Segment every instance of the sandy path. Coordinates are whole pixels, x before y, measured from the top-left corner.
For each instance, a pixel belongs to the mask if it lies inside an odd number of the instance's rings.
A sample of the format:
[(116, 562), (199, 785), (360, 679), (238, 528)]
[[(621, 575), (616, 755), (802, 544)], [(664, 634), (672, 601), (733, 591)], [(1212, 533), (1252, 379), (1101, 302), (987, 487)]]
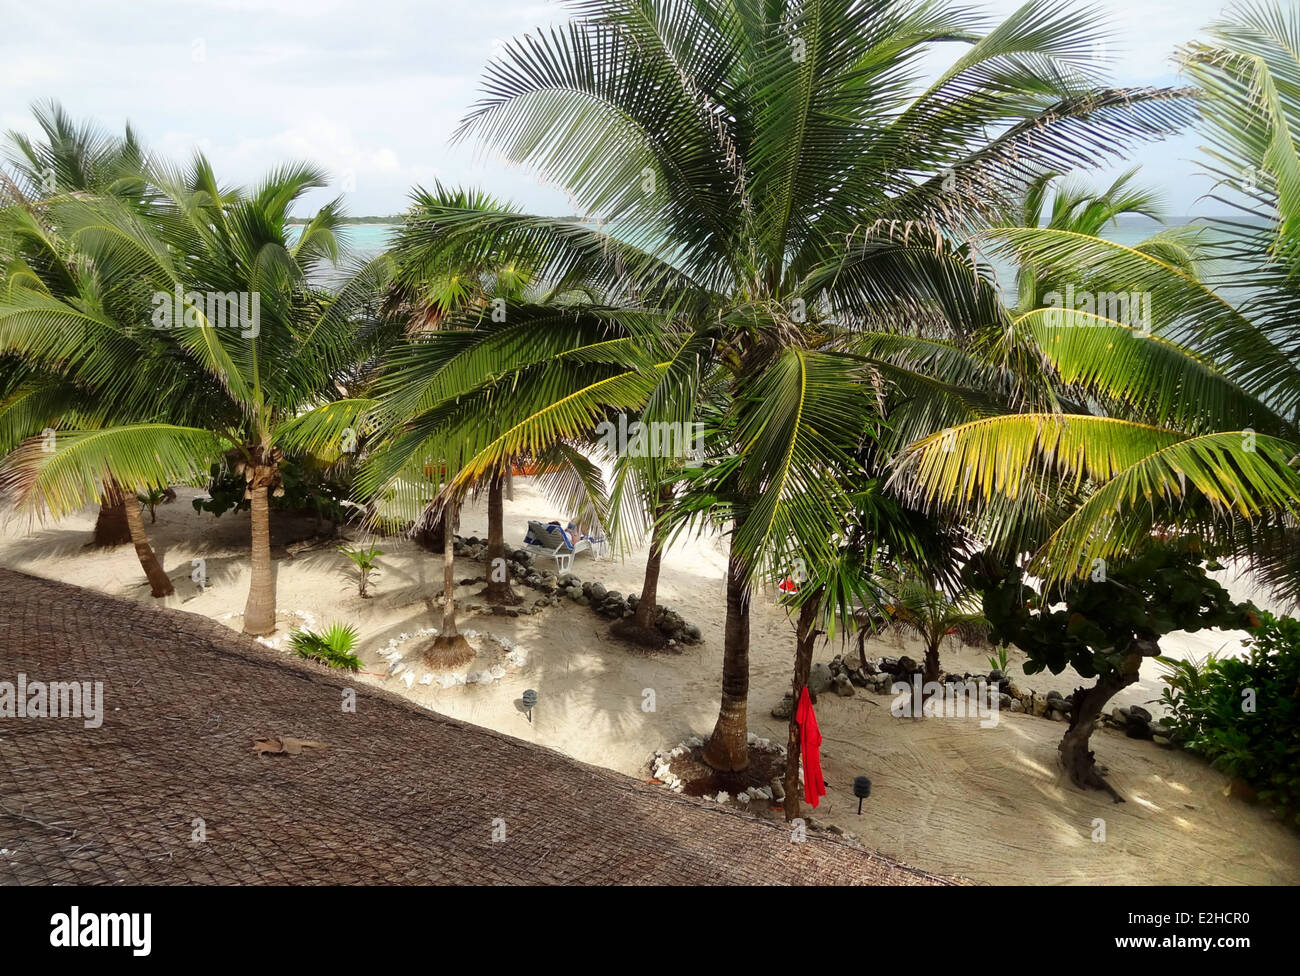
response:
[[(860, 693), (850, 700), (825, 695), (818, 708), (828, 792), (814, 818), (856, 833), (867, 845), (924, 869), (998, 883), (1300, 883), (1300, 839), (1262, 810), (1223, 797), (1224, 777), (1193, 757), (1103, 731), (1094, 738), (1098, 755), (1127, 804), (1070, 788), (1057, 771), (1055, 747), (1063, 725), (1005, 713), (995, 729), (962, 719), (895, 720), (888, 715), (888, 698)], [(660, 599), (704, 630), (705, 642), (678, 655), (637, 656), (605, 638), (606, 621), (568, 602), (541, 614), (516, 618), (467, 616), (461, 627), (510, 636), (531, 652), (527, 669), (487, 687), (405, 689), (399, 682), (363, 675), (443, 713), (505, 732), (634, 776), (645, 776), (644, 763), (653, 751), (712, 729), (720, 680), (724, 555), (714, 539), (702, 539), (669, 550), (660, 584)], [(435, 624), (423, 600), (440, 585), (441, 562), (400, 539), (387, 539), (373, 600), (360, 600), (332, 544), (276, 561), (280, 608), (310, 611), (321, 624), (340, 618), (357, 624), (363, 635), (363, 658), (381, 672), (377, 649), (397, 635)], [(217, 618), (243, 608), (248, 580), (246, 516), (198, 516), (187, 502), (194, 492), (182, 489), (178, 503), (161, 507), (150, 536), (178, 590), (167, 605)], [(85, 548), (95, 513), (89, 510), (58, 525), (34, 528), (12, 519), (0, 524), (0, 564), (151, 603), (131, 547), (102, 552)], [(753, 603), (750, 725), (757, 734), (784, 741), (785, 725), (768, 712), (789, 686), (794, 633), (784, 611), (761, 593)], [(626, 593), (639, 591), (643, 559), (592, 561), (582, 556), (574, 572)], [(524, 480), (516, 480), (516, 500), (505, 503), (508, 533), (521, 536), (526, 519), (554, 517), (553, 507)], [(1165, 651), (1180, 656), (1236, 646), (1232, 635), (1208, 633), (1167, 637)], [(1039, 691), (1073, 689), (1077, 677), (1019, 674), (1022, 655), (1012, 651), (1012, 678)], [(1149, 702), (1159, 695), (1158, 670), (1148, 661), (1140, 684), (1127, 690), (1118, 702)], [(945, 666), (984, 668), (985, 653), (955, 646), (944, 650)], [(860, 773), (873, 778), (873, 793), (859, 819), (848, 785)], [(464, 512), (461, 533), (485, 536), (487, 515), (481, 505)], [(191, 559), (204, 557), (211, 587), (201, 594), (190, 580)], [(540, 700), (531, 725), (517, 703), (525, 688), (537, 689)], [(875, 643), (881, 653), (917, 652), (916, 646), (887, 639)], [(1093, 843), (1094, 818), (1106, 820), (1106, 842)], [(475, 576), (482, 568), (465, 560), (457, 574)], [(655, 711), (643, 711), (646, 690), (654, 691)], [(826, 661), (838, 648), (824, 648), (816, 657)]]

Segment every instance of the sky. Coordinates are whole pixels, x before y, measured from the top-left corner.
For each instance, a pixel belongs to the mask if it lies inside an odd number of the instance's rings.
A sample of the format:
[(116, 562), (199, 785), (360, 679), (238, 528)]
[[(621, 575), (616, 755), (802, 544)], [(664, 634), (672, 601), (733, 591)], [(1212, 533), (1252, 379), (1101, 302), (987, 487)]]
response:
[[(308, 159), (328, 169), (334, 184), (303, 202), (312, 207), (342, 193), (347, 211), (356, 216), (394, 213), (404, 209), (411, 186), (445, 182), (480, 186), (537, 213), (568, 214), (576, 209), (557, 188), (544, 185), (532, 174), (449, 142), (455, 125), (478, 96), (480, 72), (502, 40), (567, 19), (562, 4), (505, 0), (15, 0), (3, 0), (5, 30), (0, 36), (0, 128), (34, 131), (28, 106), (39, 99), (56, 98), (75, 118), (91, 118), (114, 130), (129, 119), (152, 149), (182, 160), (197, 146), (209, 156), (223, 182), (245, 185), (287, 159)], [(1116, 85), (1177, 84), (1174, 47), (1197, 36), (1226, 6), (1219, 0), (1101, 0), (1115, 34), (1105, 51)], [(1170, 215), (1210, 212), (1206, 181), (1197, 175), (1197, 137), (1191, 134), (1134, 152), (1129, 163), (1142, 165), (1142, 183), (1161, 189)], [(1013, 0), (965, 0), (995, 16), (1019, 6)], [(1098, 182), (1119, 170), (1098, 172)]]

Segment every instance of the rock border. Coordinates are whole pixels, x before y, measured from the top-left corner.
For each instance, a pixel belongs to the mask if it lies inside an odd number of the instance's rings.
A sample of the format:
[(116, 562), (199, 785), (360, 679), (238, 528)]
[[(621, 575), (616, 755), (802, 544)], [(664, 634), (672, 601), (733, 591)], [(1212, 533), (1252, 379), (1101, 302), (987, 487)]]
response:
[[(580, 606), (586, 606), (596, 615), (611, 621), (633, 617), (640, 598), (635, 593), (624, 596), (621, 592), (607, 588), (603, 583), (583, 580), (571, 571), (559, 572), (541, 571), (536, 565), (537, 557), (525, 549), (506, 548), (507, 567), (513, 581), (542, 593), (531, 606), (486, 608), (474, 603), (466, 605), (477, 607), (480, 611), (505, 616), (536, 613), (548, 606), (558, 606), (563, 596)], [(664, 636), (668, 647), (703, 643), (703, 633), (699, 627), (688, 622), (668, 606), (660, 603), (657, 610), (655, 627)], [(477, 537), (462, 538), (457, 535), (453, 544), (453, 554), (480, 562), (487, 559), (487, 543)], [(487, 581), (484, 577), (461, 581), (464, 586)]]
[[(277, 609), (276, 614), (278, 630), (281, 616), (296, 616), (303, 622), (300, 626), (313, 631), (317, 624), (316, 618), (311, 612), (297, 609)], [(253, 639), (265, 646), (275, 650), (287, 650), (282, 644), (297, 627), (292, 625), (288, 632), (277, 637), (258, 636)], [(244, 611), (233, 611), (215, 619), (221, 622), (241, 618), (245, 615)]]
[(488, 685), (524, 668), (528, 659), (527, 650), (509, 638), (499, 635), (471, 630), (460, 631), (468, 642), (480, 644), (475, 649), (477, 656), (482, 653), (482, 642), (487, 641), (495, 643), (504, 653), (505, 664), (497, 663), (485, 668), (476, 668), (458, 672), (438, 672), (413, 666), (402, 660), (402, 645), (424, 638), (437, 636), (440, 632), (439, 628), (426, 627), (413, 632), (405, 632), (392, 639), (378, 651), (379, 656), (388, 662), (388, 670), (383, 678), (400, 678), (409, 690), (417, 683), (416, 672), (422, 670), (418, 683), (423, 686), (436, 685), (443, 690), (458, 686), (475, 684)]
[[(656, 750), (647, 765), (654, 779), (673, 792), (682, 794), (686, 782), (673, 774), (670, 761), (704, 745), (705, 739), (697, 735), (691, 735), (673, 748)], [(783, 802), (785, 798), (783, 785), (779, 779), (764, 787), (750, 787), (733, 797), (724, 790), (714, 795), (702, 795), (698, 798), (724, 805), (733, 801), (743, 807), (756, 800)], [(786, 747), (749, 731), (747, 735), (747, 743), (750, 749), (786, 757)], [(803, 784), (803, 769), (799, 768), (799, 783)]]
[[(858, 663), (857, 652), (836, 656), (828, 664), (815, 663), (810, 670), (808, 688), (814, 703), (819, 695), (832, 691), (842, 697), (852, 697), (858, 687), (877, 694), (890, 695), (895, 681), (911, 682), (923, 670), (920, 664), (908, 656), (896, 658), (886, 656)], [(1053, 690), (1040, 694), (1031, 689), (1023, 689), (997, 669), (984, 673), (944, 673), (940, 684), (982, 682), (999, 692), (999, 709), (1057, 721), (1068, 721), (1073, 707), (1073, 695)], [(1177, 746), (1176, 737), (1171, 727), (1141, 705), (1115, 707), (1100, 718), (1100, 725), (1121, 730), (1130, 738), (1150, 740), (1163, 747)], [(791, 694), (787, 692), (771, 711), (772, 718), (788, 720), (794, 708)]]

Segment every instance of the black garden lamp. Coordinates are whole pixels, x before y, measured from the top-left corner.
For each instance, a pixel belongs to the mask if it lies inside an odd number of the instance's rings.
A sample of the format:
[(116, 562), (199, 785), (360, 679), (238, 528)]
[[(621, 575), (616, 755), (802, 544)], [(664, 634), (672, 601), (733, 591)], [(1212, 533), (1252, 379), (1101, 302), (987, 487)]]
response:
[(522, 703), (526, 709), (529, 722), (531, 723), (532, 719), (532, 709), (536, 706), (538, 699), (538, 694), (536, 690), (528, 689), (523, 692), (522, 699)]
[(865, 776), (856, 776), (853, 781), (853, 793), (859, 800), (858, 815), (861, 815), (863, 799), (869, 797), (871, 792), (871, 780)]

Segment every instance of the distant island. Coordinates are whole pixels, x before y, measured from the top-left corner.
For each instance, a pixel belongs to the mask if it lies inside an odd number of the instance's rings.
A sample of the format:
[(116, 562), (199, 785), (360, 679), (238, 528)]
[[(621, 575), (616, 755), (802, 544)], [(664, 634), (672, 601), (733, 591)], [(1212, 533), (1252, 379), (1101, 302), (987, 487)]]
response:
[[(339, 222), (344, 225), (393, 225), (401, 223), (404, 218), (402, 214), (378, 216), (345, 217)], [(560, 221), (592, 225), (596, 225), (600, 222), (596, 217), (576, 215), (568, 215), (555, 218)], [(309, 222), (309, 218), (301, 217), (289, 217), (286, 222), (291, 225), (304, 225)]]
[[(389, 215), (385, 216), (343, 217), (339, 223), (346, 225), (377, 225), (396, 224), (401, 222), (401, 215)], [(299, 217), (290, 217), (286, 222), (291, 225), (304, 225), (309, 223), (309, 218)]]

